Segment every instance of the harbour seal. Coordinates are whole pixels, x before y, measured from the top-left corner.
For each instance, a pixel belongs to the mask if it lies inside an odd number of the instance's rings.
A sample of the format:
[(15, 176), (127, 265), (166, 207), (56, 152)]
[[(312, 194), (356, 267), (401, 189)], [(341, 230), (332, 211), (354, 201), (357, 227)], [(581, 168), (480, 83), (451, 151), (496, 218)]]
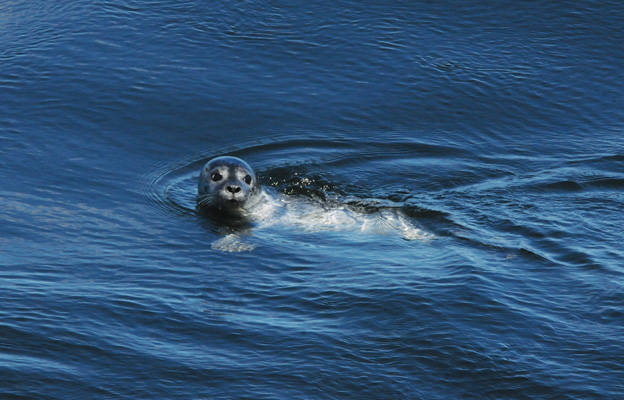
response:
[(215, 213), (219, 216), (233, 215), (238, 216), (243, 215), (247, 206), (251, 205), (253, 199), (260, 190), (260, 186), (253, 170), (246, 162), (239, 158), (231, 156), (221, 156), (210, 160), (202, 167), (198, 183), (197, 205), (199, 210)]

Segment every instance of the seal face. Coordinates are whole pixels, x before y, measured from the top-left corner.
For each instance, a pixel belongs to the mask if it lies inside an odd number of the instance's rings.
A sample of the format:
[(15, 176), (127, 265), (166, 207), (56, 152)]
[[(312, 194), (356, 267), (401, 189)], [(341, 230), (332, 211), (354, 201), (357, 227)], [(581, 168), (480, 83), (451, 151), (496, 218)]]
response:
[(197, 202), (198, 208), (205, 210), (211, 209), (220, 213), (231, 214), (241, 214), (249, 203), (251, 198), (259, 191), (259, 185), (255, 174), (252, 168), (244, 161), (236, 157), (228, 156), (221, 156), (213, 159), (207, 162), (202, 168), (198, 183), (198, 193)]

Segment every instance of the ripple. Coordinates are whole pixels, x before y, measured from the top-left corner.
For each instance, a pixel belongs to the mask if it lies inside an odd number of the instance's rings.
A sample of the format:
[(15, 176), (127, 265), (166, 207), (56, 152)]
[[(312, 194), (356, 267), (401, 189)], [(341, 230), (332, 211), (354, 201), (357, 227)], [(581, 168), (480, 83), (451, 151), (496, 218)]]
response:
[[(407, 157), (434, 158), (454, 157), (463, 152), (451, 147), (420, 143), (388, 143), (366, 142), (355, 145), (343, 140), (302, 140), (280, 139), (263, 143), (254, 143), (225, 151), (215, 151), (170, 164), (158, 164), (151, 173), (146, 176), (145, 193), (150, 202), (163, 212), (191, 215), (195, 214), (196, 183), (201, 165), (215, 156), (226, 154), (242, 157), (256, 168), (260, 181), (268, 193), (267, 202), (276, 206), (269, 212), (263, 209), (258, 219), (266, 222), (277, 217), (286, 225), (296, 225), (307, 229), (335, 230), (354, 229), (365, 232), (384, 232), (397, 229), (407, 239), (432, 237), (415, 226), (418, 217), (444, 219), (444, 213), (406, 205), (405, 200), (410, 199), (409, 192), (380, 191), (375, 181), (370, 182), (370, 187), (351, 183), (353, 174), (360, 176), (379, 168), (378, 162), (403, 160)], [(242, 244), (237, 242), (235, 248), (254, 249), (253, 245)], [(223, 238), (228, 244), (233, 238)]]
[(620, 191), (624, 189), (624, 178), (603, 176), (583, 177), (582, 176), (575, 179), (568, 179), (557, 181), (532, 183), (527, 186), (532, 189), (539, 191), (568, 192), (593, 191)]

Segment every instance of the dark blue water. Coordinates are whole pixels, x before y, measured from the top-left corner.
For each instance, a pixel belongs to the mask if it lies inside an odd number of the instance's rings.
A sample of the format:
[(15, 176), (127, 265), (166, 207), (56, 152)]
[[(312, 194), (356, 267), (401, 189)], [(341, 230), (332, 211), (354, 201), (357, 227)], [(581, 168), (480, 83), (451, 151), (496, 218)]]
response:
[[(0, 0), (0, 399), (621, 399), (624, 395), (624, 6), (620, 1), (549, 2), (283, 1), (173, 1)], [(195, 184), (202, 162), (223, 153), (242, 157), (254, 166), (268, 194), (291, 205), (305, 205), (303, 211), (283, 210), (282, 219), (235, 231), (194, 211)], [(409, 237), (400, 232), (398, 220), (423, 234)], [(370, 222), (383, 222), (392, 219), (381, 231), (361, 229)], [(339, 211), (356, 223), (322, 219)], [(233, 235), (240, 247), (214, 246)]]

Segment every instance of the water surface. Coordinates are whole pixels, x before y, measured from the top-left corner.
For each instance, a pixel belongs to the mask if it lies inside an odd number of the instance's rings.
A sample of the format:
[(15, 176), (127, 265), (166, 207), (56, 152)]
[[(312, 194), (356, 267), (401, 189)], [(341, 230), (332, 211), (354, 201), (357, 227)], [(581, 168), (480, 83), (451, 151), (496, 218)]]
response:
[[(0, 395), (9, 399), (356, 399), (512, 399), (618, 399), (624, 392), (624, 258), (622, 226), (624, 219), (624, 6), (617, 2), (442, 3), (369, 1), (319, 2), (83, 1), (34, 1), (0, 2)], [(212, 245), (232, 232), (194, 211), (195, 184), (202, 163), (224, 153), (241, 157), (252, 164), (270, 195), (300, 208), (285, 210), (280, 223), (254, 225), (239, 234), (244, 247), (234, 252)], [(404, 237), (396, 224), (380, 230), (360, 230), (362, 222), (378, 221), (384, 215), (399, 217), (426, 237)], [(337, 218), (323, 224), (321, 219), (337, 209), (357, 222), (352, 226)]]

